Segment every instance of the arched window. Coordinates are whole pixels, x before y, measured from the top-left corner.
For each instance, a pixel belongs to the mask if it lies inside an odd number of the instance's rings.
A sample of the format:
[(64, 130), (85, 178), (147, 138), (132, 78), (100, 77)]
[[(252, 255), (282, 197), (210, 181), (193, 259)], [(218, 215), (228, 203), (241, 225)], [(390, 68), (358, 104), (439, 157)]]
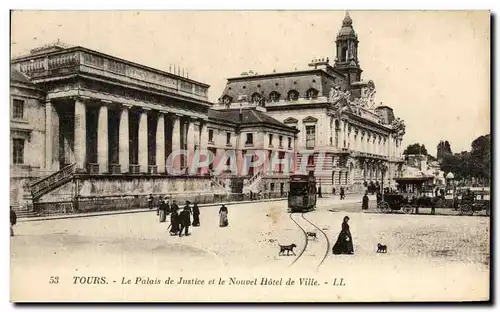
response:
[(269, 95), (269, 100), (272, 102), (279, 102), (281, 96), (278, 92), (274, 91), (272, 91)]
[(315, 88), (310, 88), (306, 93), (306, 97), (309, 99), (316, 99), (318, 96), (318, 92), (319, 94), (318, 90), (314, 89)]
[(335, 120), (335, 147), (339, 147), (339, 136), (340, 128), (339, 121), (337, 120)]
[(343, 47), (342, 50), (341, 57), (341, 61), (347, 61), (348, 57), (347, 59), (348, 48), (347, 47)]
[(251, 97), (251, 102), (254, 103), (260, 103), (261, 99), (261, 95), (260, 94), (256, 92), (257, 93), (253, 93)]
[(288, 93), (287, 98), (289, 101), (293, 101), (298, 100), (299, 94), (299, 92), (295, 90), (290, 90)]

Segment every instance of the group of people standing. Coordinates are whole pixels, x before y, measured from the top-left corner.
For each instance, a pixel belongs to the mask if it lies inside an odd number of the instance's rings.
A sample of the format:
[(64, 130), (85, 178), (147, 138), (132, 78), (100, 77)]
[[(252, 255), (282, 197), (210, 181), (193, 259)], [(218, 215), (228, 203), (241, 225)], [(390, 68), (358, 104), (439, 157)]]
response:
[[(190, 235), (189, 230), (190, 226), (196, 227), (200, 226), (200, 210), (197, 203), (194, 203), (191, 208), (191, 202), (187, 201), (182, 211), (175, 200), (173, 200), (171, 205), (168, 199), (166, 198), (160, 198), (160, 202), (157, 210), (157, 214), (160, 223), (166, 222), (167, 216), (170, 215), (170, 220), (169, 231), (170, 235), (179, 235), (180, 238), (183, 234), (188, 237)], [(223, 204), (219, 211), (219, 227), (228, 227), (228, 208)], [(152, 209), (153, 196), (151, 194), (148, 198), (148, 207)], [(192, 221), (190, 220), (192, 215)]]

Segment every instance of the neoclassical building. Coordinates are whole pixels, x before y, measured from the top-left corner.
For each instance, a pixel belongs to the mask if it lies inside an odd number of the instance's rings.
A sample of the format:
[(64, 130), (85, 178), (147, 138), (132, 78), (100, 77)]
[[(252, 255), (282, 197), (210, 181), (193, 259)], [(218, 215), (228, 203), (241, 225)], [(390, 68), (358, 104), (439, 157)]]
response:
[(352, 26), (352, 20), (347, 12), (337, 36), (333, 66), (328, 58), (312, 60), (309, 64), (310, 70), (264, 74), (256, 74), (251, 71), (243, 73), (238, 77), (228, 78), (226, 86), (215, 109), (236, 109), (240, 107), (261, 107), (270, 116), (286, 124), (299, 130), (296, 147), (299, 156), (296, 163), (303, 161), (300, 157), (308, 157), (307, 164), (321, 184), (323, 192), (344, 187), (350, 191), (361, 192), (370, 184), (381, 184), (384, 179), (384, 186), (394, 186), (394, 178), (399, 176), (404, 162), (401, 143), (405, 132), (404, 122), (395, 116), (393, 110), (388, 106), (375, 104), (375, 83), (370, 80), (366, 81), (361, 79), (362, 70), (358, 58), (358, 37)]
[[(145, 205), (148, 194), (167, 196), (173, 199), (211, 201), (215, 194), (228, 194), (235, 191), (233, 180), (239, 179), (248, 190), (253, 182), (259, 180), (259, 169), (244, 173), (240, 170), (217, 176), (211, 175), (211, 169), (222, 159), (215, 159), (211, 165), (192, 170), (196, 151), (208, 150), (219, 156), (232, 151), (241, 167), (241, 162), (251, 150), (262, 149), (260, 133), (264, 131), (286, 139), (287, 145), (284, 150), (292, 152), (297, 131), (258, 110), (243, 110), (236, 112), (212, 111), (207, 95), (208, 85), (188, 78), (179, 72), (166, 72), (118, 58), (82, 47), (67, 47), (58, 43), (31, 50), (30, 54), (11, 60), (11, 120), (10, 124), (11, 144), (11, 203), (14, 207), (35, 205), (34, 210), (43, 213), (86, 211), (91, 210), (133, 208)], [(169, 157), (172, 152), (187, 151), (176, 158)]]

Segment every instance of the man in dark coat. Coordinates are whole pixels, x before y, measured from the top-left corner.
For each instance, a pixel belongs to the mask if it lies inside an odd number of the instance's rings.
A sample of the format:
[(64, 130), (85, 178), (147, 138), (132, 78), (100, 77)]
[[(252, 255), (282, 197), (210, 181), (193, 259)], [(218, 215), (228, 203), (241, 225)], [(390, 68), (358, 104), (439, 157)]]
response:
[(171, 210), (172, 212), (175, 211), (177, 212), (179, 208), (179, 207), (174, 199), (171, 206)]
[(175, 235), (179, 234), (179, 224), (180, 220), (179, 215), (177, 211), (177, 209), (172, 209), (172, 211), (170, 217), (171, 222), (170, 225), (170, 233), (171, 235)]
[(341, 187), (340, 190), (340, 198), (341, 200), (345, 199), (345, 192), (343, 187)]
[(364, 197), (363, 195), (362, 204), (362, 210), (367, 210), (369, 205), (368, 191), (367, 193), (366, 191)]
[(186, 206), (181, 212), (179, 215), (180, 226), (179, 237), (183, 236), (182, 235), (182, 231), (185, 230), (185, 234), (186, 236), (190, 235), (189, 232), (189, 227), (191, 224), (190, 211), (188, 210), (188, 206)]
[(193, 226), (200, 226), (200, 221), (199, 219), (200, 211), (197, 203), (194, 203), (192, 211), (193, 217)]
[(12, 208), (12, 206), (10, 206), (10, 236), (14, 236), (13, 227), (17, 222), (17, 216), (15, 212)]

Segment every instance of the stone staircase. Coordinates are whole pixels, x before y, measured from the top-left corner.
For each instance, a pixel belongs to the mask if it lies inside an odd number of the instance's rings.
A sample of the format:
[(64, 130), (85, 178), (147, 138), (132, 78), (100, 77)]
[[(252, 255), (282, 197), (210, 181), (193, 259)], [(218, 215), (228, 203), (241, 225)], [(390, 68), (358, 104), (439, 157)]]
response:
[(211, 179), (212, 185), (214, 192), (222, 193), (226, 193), (230, 192), (230, 187), (229, 183), (226, 183), (216, 176), (212, 176)]
[(73, 178), (75, 172), (76, 164), (71, 164), (54, 173), (35, 182), (30, 186), (31, 192), (32, 200), (36, 201), (37, 199), (51, 191), (63, 185), (69, 181)]
[(245, 182), (243, 186), (243, 193), (246, 194), (250, 192), (251, 191), (254, 193), (258, 193), (260, 190), (260, 182), (262, 181), (263, 173), (264, 172), (260, 171), (257, 173)]

